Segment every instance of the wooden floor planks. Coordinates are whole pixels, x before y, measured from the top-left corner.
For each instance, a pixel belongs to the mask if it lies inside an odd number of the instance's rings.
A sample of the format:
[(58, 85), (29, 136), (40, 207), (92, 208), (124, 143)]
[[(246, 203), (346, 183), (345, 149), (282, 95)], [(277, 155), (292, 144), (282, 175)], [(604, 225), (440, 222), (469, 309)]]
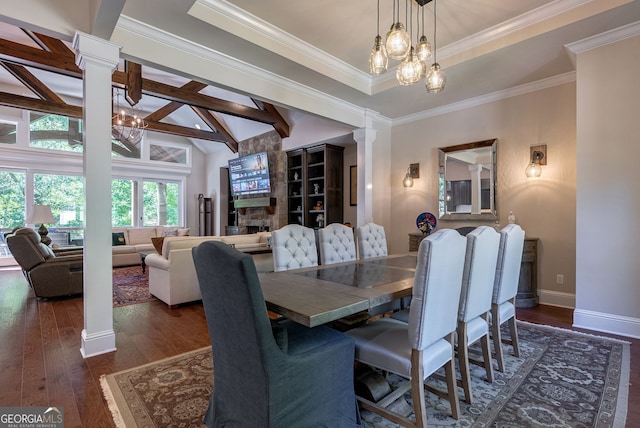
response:
[[(198, 303), (170, 309), (160, 301), (114, 308), (114, 327), (118, 351), (85, 359), (80, 354), (80, 337), (84, 322), (82, 297), (39, 302), (28, 289), (25, 279), (19, 270), (0, 270), (0, 369), (3, 374), (3, 386), (0, 390), (0, 406), (63, 406), (65, 410), (65, 427), (112, 427), (113, 422), (100, 388), (99, 379), (101, 375), (116, 372), (199, 348), (210, 344), (203, 308)], [(627, 427), (640, 426), (640, 340), (622, 338), (631, 342), (631, 383)], [(518, 319), (571, 329), (573, 310), (539, 305), (535, 308), (518, 310)]]

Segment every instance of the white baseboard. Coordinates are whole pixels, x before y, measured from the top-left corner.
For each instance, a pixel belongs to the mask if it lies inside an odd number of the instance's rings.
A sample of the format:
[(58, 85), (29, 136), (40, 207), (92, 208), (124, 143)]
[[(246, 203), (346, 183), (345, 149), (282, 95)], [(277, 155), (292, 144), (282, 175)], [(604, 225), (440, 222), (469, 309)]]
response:
[(89, 335), (84, 328), (81, 334), (81, 347), (80, 351), (84, 359), (94, 356), (114, 351), (116, 350), (115, 337), (115, 333), (113, 329)]
[(640, 319), (605, 313), (576, 309), (574, 312), (574, 318), (573, 327), (582, 328), (634, 338), (640, 338)]
[(575, 308), (575, 294), (571, 293), (566, 293), (554, 291), (544, 290), (538, 290), (539, 303), (546, 305), (562, 307), (571, 309)]

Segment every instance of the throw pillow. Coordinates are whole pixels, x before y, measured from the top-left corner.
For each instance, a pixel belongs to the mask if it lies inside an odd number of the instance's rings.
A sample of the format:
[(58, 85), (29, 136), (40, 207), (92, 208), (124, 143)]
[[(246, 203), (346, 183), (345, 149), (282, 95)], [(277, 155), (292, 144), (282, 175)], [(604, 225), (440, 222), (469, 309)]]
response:
[(162, 254), (162, 249), (164, 238), (165, 237), (153, 237), (152, 236), (151, 241), (155, 249), (158, 254)]
[(125, 241), (124, 232), (119, 232), (117, 233), (112, 233), (112, 246), (116, 246), (125, 245)]
[(163, 233), (163, 237), (170, 236), (178, 236), (178, 229), (176, 228), (177, 229), (172, 229), (164, 230)]

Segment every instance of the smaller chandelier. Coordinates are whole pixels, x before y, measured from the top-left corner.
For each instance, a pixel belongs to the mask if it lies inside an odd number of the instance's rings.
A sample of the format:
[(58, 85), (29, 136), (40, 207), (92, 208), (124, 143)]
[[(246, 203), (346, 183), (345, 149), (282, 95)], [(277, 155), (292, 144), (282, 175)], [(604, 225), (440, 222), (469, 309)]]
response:
[(124, 108), (120, 106), (120, 95), (118, 90), (115, 91), (115, 105), (117, 113), (112, 117), (112, 138), (123, 143), (129, 143), (137, 146), (141, 142), (148, 124), (145, 120), (138, 116), (138, 113), (134, 107), (132, 107), (130, 112), (127, 112)]

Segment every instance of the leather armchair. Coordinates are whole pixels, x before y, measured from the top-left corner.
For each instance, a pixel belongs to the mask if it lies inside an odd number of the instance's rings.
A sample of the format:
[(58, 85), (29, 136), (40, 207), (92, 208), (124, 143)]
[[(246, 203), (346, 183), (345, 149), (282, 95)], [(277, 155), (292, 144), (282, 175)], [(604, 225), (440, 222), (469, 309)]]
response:
[(49, 247), (41, 243), (39, 234), (34, 230), (29, 228), (21, 228), (6, 237), (7, 244), (13, 256), (22, 269), (37, 298), (48, 298), (79, 294), (83, 293), (83, 255), (61, 256), (57, 257)]

